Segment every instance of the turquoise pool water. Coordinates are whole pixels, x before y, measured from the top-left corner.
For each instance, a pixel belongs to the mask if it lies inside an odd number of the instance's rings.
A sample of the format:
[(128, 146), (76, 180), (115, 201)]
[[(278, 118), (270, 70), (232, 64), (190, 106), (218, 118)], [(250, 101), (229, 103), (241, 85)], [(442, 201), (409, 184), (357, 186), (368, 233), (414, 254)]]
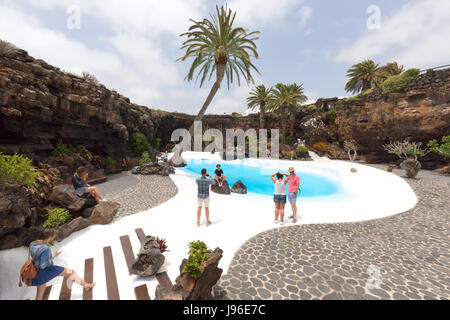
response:
[[(241, 180), (247, 187), (248, 192), (264, 195), (272, 196), (274, 192), (274, 185), (270, 177), (270, 175), (276, 172), (276, 169), (269, 169), (246, 165), (222, 162), (219, 163), (213, 160), (200, 160), (186, 159), (187, 167), (182, 169), (190, 174), (194, 174), (200, 176), (201, 169), (206, 168), (208, 172), (214, 177), (214, 173), (217, 164), (221, 164), (222, 169), (227, 177), (227, 180), (231, 188), (236, 181)], [(340, 189), (340, 185), (337, 181), (326, 176), (303, 171), (295, 171), (300, 176), (301, 182), (300, 188), (301, 192), (300, 197), (311, 197), (328, 196), (338, 192)]]

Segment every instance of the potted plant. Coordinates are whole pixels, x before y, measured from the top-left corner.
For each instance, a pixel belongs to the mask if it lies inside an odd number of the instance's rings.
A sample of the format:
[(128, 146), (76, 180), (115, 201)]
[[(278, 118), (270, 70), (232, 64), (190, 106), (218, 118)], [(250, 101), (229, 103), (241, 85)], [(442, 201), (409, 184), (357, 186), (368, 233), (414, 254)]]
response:
[(422, 142), (410, 142), (406, 140), (402, 142), (396, 142), (388, 144), (383, 146), (386, 151), (391, 154), (394, 154), (404, 161), (400, 165), (401, 168), (405, 169), (408, 178), (415, 178), (420, 170), (421, 169), (421, 165), (417, 158), (423, 157), (430, 152), (426, 149), (421, 149)]

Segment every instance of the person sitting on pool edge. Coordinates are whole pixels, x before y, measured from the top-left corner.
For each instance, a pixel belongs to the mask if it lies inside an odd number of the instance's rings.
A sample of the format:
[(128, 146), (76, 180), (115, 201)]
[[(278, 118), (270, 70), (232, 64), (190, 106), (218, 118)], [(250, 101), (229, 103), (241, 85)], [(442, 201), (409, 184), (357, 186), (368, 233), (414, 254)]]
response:
[(215, 171), (215, 179), (219, 186), (220, 188), (223, 184), (223, 181), (225, 181), (226, 177), (224, 174), (223, 169), (222, 171), (221, 166), (220, 164), (216, 166), (217, 169)]
[(76, 172), (72, 177), (72, 183), (75, 190), (76, 195), (82, 198), (94, 197), (97, 203), (100, 203), (101, 201), (105, 201), (96, 187), (92, 187), (85, 182), (89, 173), (85, 167), (79, 167)]
[[(278, 222), (278, 218), (280, 218), (280, 224), (284, 226), (284, 210), (286, 202), (286, 185), (289, 179), (289, 175), (278, 172), (270, 176), (275, 185), (274, 197), (275, 207), (275, 218), (274, 223), (277, 224)], [(287, 177), (283, 180), (284, 175)], [(276, 175), (276, 180), (275, 178)]]
[(201, 169), (201, 177), (195, 180), (198, 186), (198, 201), (197, 222), (197, 226), (200, 227), (200, 222), (201, 212), (203, 205), (205, 208), (206, 221), (206, 226), (212, 225), (209, 219), (209, 204), (210, 200), (209, 191), (210, 185), (214, 185), (216, 183), (212, 176), (208, 174), (206, 169)]

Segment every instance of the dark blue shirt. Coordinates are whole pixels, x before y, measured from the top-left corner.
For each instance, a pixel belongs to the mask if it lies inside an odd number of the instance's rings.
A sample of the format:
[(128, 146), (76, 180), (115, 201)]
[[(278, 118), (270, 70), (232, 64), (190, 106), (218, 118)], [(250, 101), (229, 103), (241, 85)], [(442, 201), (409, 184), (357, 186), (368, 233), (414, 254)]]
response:
[(78, 188), (88, 187), (85, 181), (77, 176), (78, 175), (73, 175), (72, 178), (72, 183), (75, 190), (80, 189)]

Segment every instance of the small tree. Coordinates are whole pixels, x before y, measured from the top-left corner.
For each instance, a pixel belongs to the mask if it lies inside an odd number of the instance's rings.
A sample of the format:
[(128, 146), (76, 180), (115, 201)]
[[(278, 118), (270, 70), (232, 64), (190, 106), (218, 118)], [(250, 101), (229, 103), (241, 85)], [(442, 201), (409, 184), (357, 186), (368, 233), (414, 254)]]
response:
[(430, 152), (426, 149), (421, 149), (422, 142), (415, 143), (417, 142), (410, 142), (406, 140), (402, 142), (396, 142), (388, 144), (383, 146), (388, 153), (397, 155), (401, 159), (407, 160), (412, 159), (418, 161), (418, 158), (423, 157)]
[(408, 178), (415, 178), (421, 168), (421, 164), (417, 159), (424, 156), (430, 152), (426, 149), (421, 149), (422, 142), (410, 142), (406, 140), (402, 142), (396, 142), (388, 144), (383, 146), (388, 153), (397, 155), (400, 159), (404, 159), (400, 166), (405, 169), (407, 174)]
[[(359, 147), (353, 140), (349, 141), (345, 141), (344, 144), (344, 148), (347, 152), (349, 157), (349, 160), (353, 162), (356, 159), (357, 155), (357, 151)], [(353, 151), (353, 156), (352, 154)]]
[(151, 147), (147, 139), (143, 133), (137, 132), (132, 135), (130, 139), (130, 148), (132, 149), (136, 156), (139, 156), (143, 154), (143, 152), (150, 151)]

